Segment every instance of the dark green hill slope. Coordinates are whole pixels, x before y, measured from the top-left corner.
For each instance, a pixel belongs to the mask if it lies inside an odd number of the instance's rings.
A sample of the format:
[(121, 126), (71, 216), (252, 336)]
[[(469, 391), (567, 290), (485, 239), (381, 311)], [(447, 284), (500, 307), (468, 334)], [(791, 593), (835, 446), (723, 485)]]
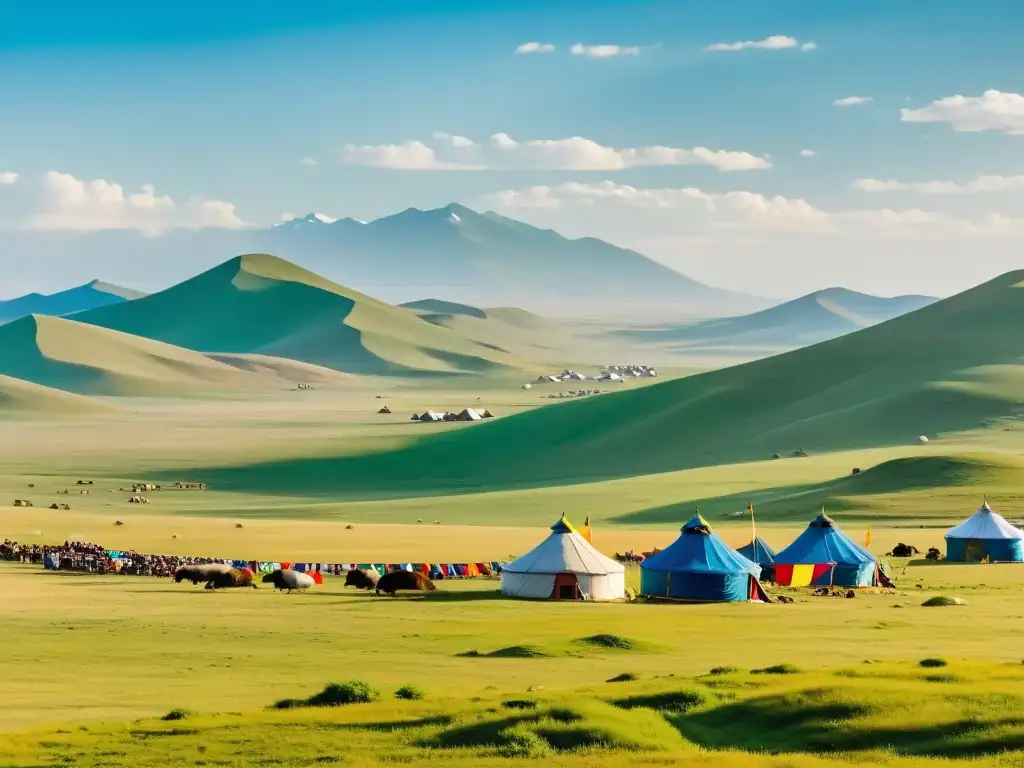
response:
[(1024, 401), (1024, 272), (1014, 272), (905, 316), (815, 346), (742, 365), (629, 391), (551, 406), (479, 426), (431, 437), (396, 452), (348, 459), (322, 459), (219, 472), (221, 483), (255, 482), (269, 490), (303, 487), (341, 493), (421, 493), (561, 484), (763, 459), (801, 449), (818, 452), (912, 443), (918, 436), (977, 427), (992, 419), (1019, 412)]

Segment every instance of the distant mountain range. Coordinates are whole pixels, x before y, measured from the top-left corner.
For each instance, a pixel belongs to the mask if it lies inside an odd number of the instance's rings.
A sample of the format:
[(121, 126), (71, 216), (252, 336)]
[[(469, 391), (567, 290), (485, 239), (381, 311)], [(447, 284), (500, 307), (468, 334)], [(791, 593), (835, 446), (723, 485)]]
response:
[(861, 293), (842, 288), (828, 288), (749, 315), (696, 322), (692, 324), (646, 330), (624, 331), (626, 336), (649, 342), (665, 342), (680, 351), (718, 351), (726, 352), (762, 350), (766, 353), (811, 345), (887, 321), (934, 303), (937, 298), (913, 295), (885, 298)]
[(0, 325), (33, 314), (55, 316), (61, 316), (138, 298), (146, 294), (98, 280), (94, 280), (86, 284), (49, 295), (33, 293), (9, 300), (0, 300)]
[(592, 238), (569, 239), (552, 230), (539, 229), (492, 212), (480, 213), (455, 203), (433, 210), (410, 209), (366, 223), (349, 218), (337, 220), (315, 213), (261, 229), (176, 231), (153, 238), (126, 232), (88, 233), (72, 237), (62, 232), (32, 240), (39, 255), (58, 254), (61, 261), (84, 263), (112, 277), (147, 285), (136, 265), (145, 264), (149, 279), (179, 280), (243, 253), (272, 253), (344, 285), (395, 304), (430, 296), (481, 306), (516, 305), (547, 316), (589, 314), (628, 316), (640, 312), (679, 316), (720, 316), (764, 309), (771, 301), (705, 285), (639, 253)]

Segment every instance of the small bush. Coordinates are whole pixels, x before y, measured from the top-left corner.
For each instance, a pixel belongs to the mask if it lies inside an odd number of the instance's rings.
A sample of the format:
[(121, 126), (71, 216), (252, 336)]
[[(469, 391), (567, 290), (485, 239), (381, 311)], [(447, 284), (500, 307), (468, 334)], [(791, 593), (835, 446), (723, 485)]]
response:
[(583, 721), (584, 716), (578, 712), (567, 707), (552, 707), (548, 713), (548, 717), (556, 722), (566, 724)]
[(638, 708), (645, 708), (665, 713), (682, 713), (706, 703), (708, 698), (702, 691), (683, 689), (661, 693), (637, 695), (610, 702), (616, 707), (628, 710)]
[(786, 675), (793, 674), (797, 674), (803, 671), (794, 665), (788, 663), (784, 663), (759, 669), (751, 670), (751, 674)]
[(552, 754), (551, 746), (543, 737), (527, 729), (514, 727), (505, 729), (499, 732), (498, 737), (500, 742), (499, 753), (505, 758), (530, 758), (534, 759), (546, 757)]
[(922, 606), (927, 607), (960, 606), (967, 604), (962, 598), (947, 596), (935, 596), (922, 603)]
[(722, 666), (713, 668), (709, 671), (709, 675), (716, 676), (732, 674), (739, 672), (738, 668), (731, 666)]
[(635, 673), (628, 672), (622, 673), (607, 680), (608, 683), (631, 682), (638, 680), (639, 676)]
[(396, 698), (404, 700), (421, 700), (425, 698), (425, 694), (423, 690), (417, 686), (412, 684), (407, 684), (396, 690), (395, 695)]
[(525, 699), (514, 699), (512, 700), (508, 700), (502, 703), (502, 706), (507, 709), (525, 710), (526, 709), (535, 709), (538, 705), (537, 700)]
[(177, 721), (186, 719), (192, 715), (190, 711), (184, 709), (176, 708), (171, 710), (160, 719), (164, 721)]
[(626, 650), (635, 650), (638, 646), (637, 642), (628, 638), (612, 634), (598, 634), (589, 637), (583, 638), (577, 642), (597, 647), (609, 649)]
[(487, 655), (492, 658), (516, 658), (521, 659), (544, 658), (549, 658), (550, 654), (538, 646), (530, 645), (514, 645), (502, 649), (496, 650)]
[(275, 709), (279, 709), (283, 710), (306, 706), (307, 702), (303, 700), (291, 698), (287, 698), (276, 702), (271, 706)]
[(944, 658), (936, 657), (924, 658), (919, 662), (919, 666), (926, 668), (938, 668), (947, 666), (948, 662)]

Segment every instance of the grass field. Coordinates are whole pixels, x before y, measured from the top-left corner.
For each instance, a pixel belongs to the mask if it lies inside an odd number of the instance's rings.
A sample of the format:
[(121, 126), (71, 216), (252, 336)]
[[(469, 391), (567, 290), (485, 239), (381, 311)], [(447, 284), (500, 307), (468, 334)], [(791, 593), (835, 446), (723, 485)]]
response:
[[(1018, 283), (1006, 279), (868, 331), (785, 356), (700, 376), (630, 382), (566, 404), (547, 395), (588, 385), (563, 383), (521, 388), (525, 374), (498, 359), (530, 356), (532, 319), (510, 309), (418, 319), (410, 311), (374, 305), (259, 260), (214, 274), (224, 300), (225, 324), (172, 324), (152, 298), (133, 301), (135, 330), (174, 341), (209, 331), (208, 354), (160, 362), (160, 345), (132, 337), (128, 347), (103, 343), (95, 354), (65, 345), (65, 364), (102, 370), (108, 385), (170, 363), (267, 381), (301, 375), (265, 353), (297, 350), (412, 367), (425, 366), (422, 344), (454, 335), (484, 348), (501, 334), (511, 351), (481, 353), (487, 375), (380, 377), (330, 373), (312, 391), (228, 386), (196, 397), (183, 378), (178, 396), (84, 398), (0, 377), (0, 536), (34, 544), (88, 539), (110, 548), (242, 559), (359, 562), (502, 560), (528, 551), (563, 512), (578, 524), (590, 517), (596, 546), (606, 553), (668, 545), (696, 506), (738, 548), (751, 538), (748, 502), (757, 508), (757, 533), (778, 549), (792, 541), (823, 505), (849, 535), (881, 555), (898, 542), (943, 547), (942, 532), (977, 509), (984, 495), (1011, 520), (1024, 517), (1024, 450), (1012, 305)], [(783, 589), (796, 603), (708, 605), (535, 603), (501, 599), (497, 580), (447, 581), (426, 598), (379, 598), (345, 589), (335, 577), (305, 594), (284, 595), (267, 589), (212, 592), (153, 578), (52, 573), (26, 565), (0, 563), (0, 766), (332, 765), (771, 766), (1024, 766), (1023, 566), (890, 562), (897, 591), (860, 590), (854, 600)], [(291, 316), (260, 326), (252, 324), (280, 296), (298, 291), (343, 325), (366, 311), (378, 330), (339, 350)], [(382, 692), (382, 701), (335, 708), (267, 709), (275, 700), (308, 698), (331, 682), (361, 680)], [(484, 423), (420, 424), (412, 412), (489, 408), (498, 418)], [(208, 491), (150, 491), (147, 505), (129, 504), (127, 486), (139, 482), (205, 481)], [(977, 344), (956, 328), (979, 329), (995, 311), (1005, 331)], [(922, 607), (936, 595), (960, 597), (964, 606)], [(423, 689), (421, 701), (393, 698), (405, 684)], [(461, 370), (467, 359), (446, 357), (432, 371)], [(115, 332), (93, 327), (94, 338), (117, 339)], [(33, 508), (5, 507), (16, 499), (31, 499)]]

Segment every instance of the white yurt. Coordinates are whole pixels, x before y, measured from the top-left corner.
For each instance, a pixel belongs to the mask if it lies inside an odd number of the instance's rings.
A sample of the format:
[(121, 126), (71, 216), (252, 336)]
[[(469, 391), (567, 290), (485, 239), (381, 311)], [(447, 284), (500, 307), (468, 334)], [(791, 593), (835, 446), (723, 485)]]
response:
[(611, 600), (624, 598), (625, 588), (625, 569), (621, 564), (601, 554), (562, 517), (551, 529), (551, 534), (530, 552), (501, 568), (502, 594), (510, 597), (559, 600)]
[(966, 520), (945, 533), (947, 548), (947, 560), (955, 562), (1024, 562), (1024, 531), (1010, 524), (1005, 518), (990, 507), (986, 497), (980, 509)]

